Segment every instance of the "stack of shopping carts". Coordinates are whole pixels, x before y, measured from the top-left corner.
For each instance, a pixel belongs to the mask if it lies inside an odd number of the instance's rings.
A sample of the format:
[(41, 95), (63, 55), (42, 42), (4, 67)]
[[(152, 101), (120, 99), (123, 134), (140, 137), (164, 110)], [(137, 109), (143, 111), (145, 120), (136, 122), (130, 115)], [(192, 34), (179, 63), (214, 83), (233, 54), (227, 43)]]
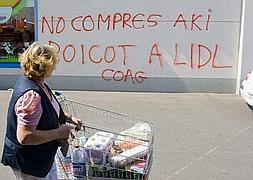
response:
[[(61, 171), (65, 173), (65, 179), (73, 179), (82, 177), (84, 179), (135, 179), (144, 180), (148, 179), (152, 164), (153, 159), (154, 127), (153, 123), (145, 121), (122, 114), (114, 112), (68, 99), (61, 95), (57, 97), (64, 111), (82, 120), (83, 129), (75, 134), (74, 137), (69, 139), (70, 146), (69, 151), (70, 157), (58, 156), (58, 165), (57, 163), (58, 172)], [(69, 166), (64, 166), (64, 158), (68, 158)], [(73, 163), (74, 159), (80, 163)], [(84, 167), (78, 166), (81, 163)], [(79, 152), (79, 156), (76, 156), (77, 152)], [(85, 162), (81, 161), (84, 157)]]

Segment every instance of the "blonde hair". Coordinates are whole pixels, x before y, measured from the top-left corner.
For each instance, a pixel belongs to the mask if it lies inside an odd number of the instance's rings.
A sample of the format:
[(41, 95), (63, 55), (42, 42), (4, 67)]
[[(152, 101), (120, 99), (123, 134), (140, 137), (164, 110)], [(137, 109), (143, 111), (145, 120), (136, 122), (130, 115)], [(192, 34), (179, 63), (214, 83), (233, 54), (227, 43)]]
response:
[(57, 56), (56, 50), (53, 46), (45, 45), (40, 45), (39, 43), (35, 42), (29, 46), (29, 48), (19, 55), (19, 60), (21, 64), (22, 70), (25, 76), (36, 80), (40, 80), (46, 78), (48, 78), (52, 73), (52, 72), (55, 68), (58, 61)]

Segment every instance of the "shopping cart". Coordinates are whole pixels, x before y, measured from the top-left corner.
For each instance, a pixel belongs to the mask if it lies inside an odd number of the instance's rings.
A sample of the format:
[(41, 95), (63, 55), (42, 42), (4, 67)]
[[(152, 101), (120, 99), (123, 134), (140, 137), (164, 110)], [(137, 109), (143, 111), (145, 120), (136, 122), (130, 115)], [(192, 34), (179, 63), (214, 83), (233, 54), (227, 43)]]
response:
[[(62, 95), (63, 94), (56, 93), (58, 100), (64, 111), (70, 114), (74, 117), (80, 118), (84, 128), (75, 135), (75, 139), (85, 137), (85, 143), (79, 144), (83, 151), (86, 157), (86, 170), (84, 175), (86, 179), (95, 179), (99, 180), (114, 179), (130, 179), (147, 180), (149, 176), (153, 160), (154, 127), (152, 122), (145, 121), (122, 114), (86, 104), (71, 100)], [(75, 179), (71, 164), (65, 165), (57, 152), (58, 160), (57, 167), (64, 171), (65, 175), (65, 179)], [(70, 148), (75, 148), (74, 141), (73, 139), (69, 140)], [(67, 162), (71, 162), (68, 158)]]

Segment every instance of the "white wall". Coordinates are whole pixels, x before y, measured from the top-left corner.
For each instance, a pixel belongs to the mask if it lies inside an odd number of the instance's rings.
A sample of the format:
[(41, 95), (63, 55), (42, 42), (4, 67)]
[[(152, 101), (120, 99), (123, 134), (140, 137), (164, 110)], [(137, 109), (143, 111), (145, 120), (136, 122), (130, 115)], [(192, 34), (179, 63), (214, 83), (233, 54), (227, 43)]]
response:
[[(45, 43), (52, 41), (58, 44), (60, 62), (50, 83), (53, 87), (61, 89), (104, 90), (177, 92), (208, 92), (235, 93), (236, 85), (241, 13), (241, 0), (228, 0), (224, 1), (214, 0), (193, 0), (189, 1), (181, 0), (152, 0), (148, 1), (142, 0), (135, 1), (109, 0), (84, 1), (80, 0), (71, 1), (67, 0), (44, 0), (38, 2), (38, 38), (40, 42)], [(104, 19), (109, 14), (111, 18), (110, 25), (102, 23), (98, 31), (98, 17), (100, 13)], [(128, 22), (122, 27), (122, 20), (113, 27), (113, 16), (119, 21), (120, 16)], [(91, 29), (90, 16), (94, 22), (94, 29), (86, 32), (84, 28)], [(123, 50), (122, 45), (132, 45), (127, 47)], [(196, 17), (195, 24), (190, 21)], [(49, 30), (53, 25), (53, 33)], [(186, 20), (185, 25), (181, 20)], [(105, 57), (106, 47), (108, 51)], [(180, 22), (175, 22), (179, 18)], [(135, 17), (136, 22), (132, 21)]]
[[(52, 41), (58, 44), (60, 64), (56, 71), (55, 75), (60, 76), (72, 76), (91, 77), (103, 80), (117, 89), (120, 86), (126, 86), (134, 90), (136, 86), (145, 87), (153, 86), (157, 87), (157, 91), (162, 87), (154, 84), (153, 78), (159, 81), (162, 79), (166, 80), (174, 79), (174, 83), (180, 82), (185, 84), (185, 88), (205, 91), (202, 86), (195, 87), (198, 83), (191, 84), (189, 79), (204, 83), (217, 78), (217, 83), (215, 89), (223, 88), (221, 84), (235, 86), (235, 82), (237, 71), (241, 2), (237, 0), (221, 1), (191, 1), (190, 6), (186, 4), (184, 0), (176, 1), (153, 0), (145, 4), (143, 0), (135, 1), (120, 1), (116, 0), (98, 1), (87, 1), (77, 0), (73, 2), (66, 0), (59, 1), (39, 1), (39, 34), (39, 40), (45, 43)], [(117, 19), (124, 18), (133, 20), (135, 15), (139, 21), (134, 23), (129, 21), (124, 28), (121, 23), (116, 23), (114, 30), (112, 19), (109, 26), (102, 25), (98, 31), (98, 15), (101, 14), (104, 19), (109, 15)], [(87, 20), (91, 20), (90, 16), (94, 22), (94, 29), (90, 31), (84, 31), (92, 28)], [(126, 48), (125, 54), (121, 45), (132, 45)], [(169, 91), (171, 84), (165, 87), (162, 91)], [(153, 23), (148, 22), (149, 20), (156, 21), (157, 25), (152, 27)], [(195, 17), (198, 17), (194, 24), (190, 21)], [(105, 58), (106, 48), (108, 48), (107, 55)], [(175, 23), (178, 18), (182, 21)], [(114, 80), (111, 76), (116, 73)], [(122, 76), (124, 75), (128, 74), (128, 78)], [(230, 10), (224, 12), (224, 8)], [(183, 20), (187, 21), (184, 26)], [(141, 29), (133, 28), (136, 26)], [(101, 85), (97, 84), (98, 89)], [(81, 24), (84, 22), (88, 24)], [(138, 78), (144, 76), (145, 78)], [(94, 59), (92, 60), (89, 55)]]

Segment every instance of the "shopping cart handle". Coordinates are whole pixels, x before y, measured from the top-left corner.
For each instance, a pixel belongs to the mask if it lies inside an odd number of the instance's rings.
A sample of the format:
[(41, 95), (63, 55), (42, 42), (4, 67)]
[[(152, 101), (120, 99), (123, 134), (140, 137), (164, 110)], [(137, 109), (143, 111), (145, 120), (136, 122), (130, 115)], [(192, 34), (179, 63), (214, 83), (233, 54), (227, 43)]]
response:
[(59, 91), (54, 91), (54, 94), (57, 96), (61, 96), (63, 94)]

